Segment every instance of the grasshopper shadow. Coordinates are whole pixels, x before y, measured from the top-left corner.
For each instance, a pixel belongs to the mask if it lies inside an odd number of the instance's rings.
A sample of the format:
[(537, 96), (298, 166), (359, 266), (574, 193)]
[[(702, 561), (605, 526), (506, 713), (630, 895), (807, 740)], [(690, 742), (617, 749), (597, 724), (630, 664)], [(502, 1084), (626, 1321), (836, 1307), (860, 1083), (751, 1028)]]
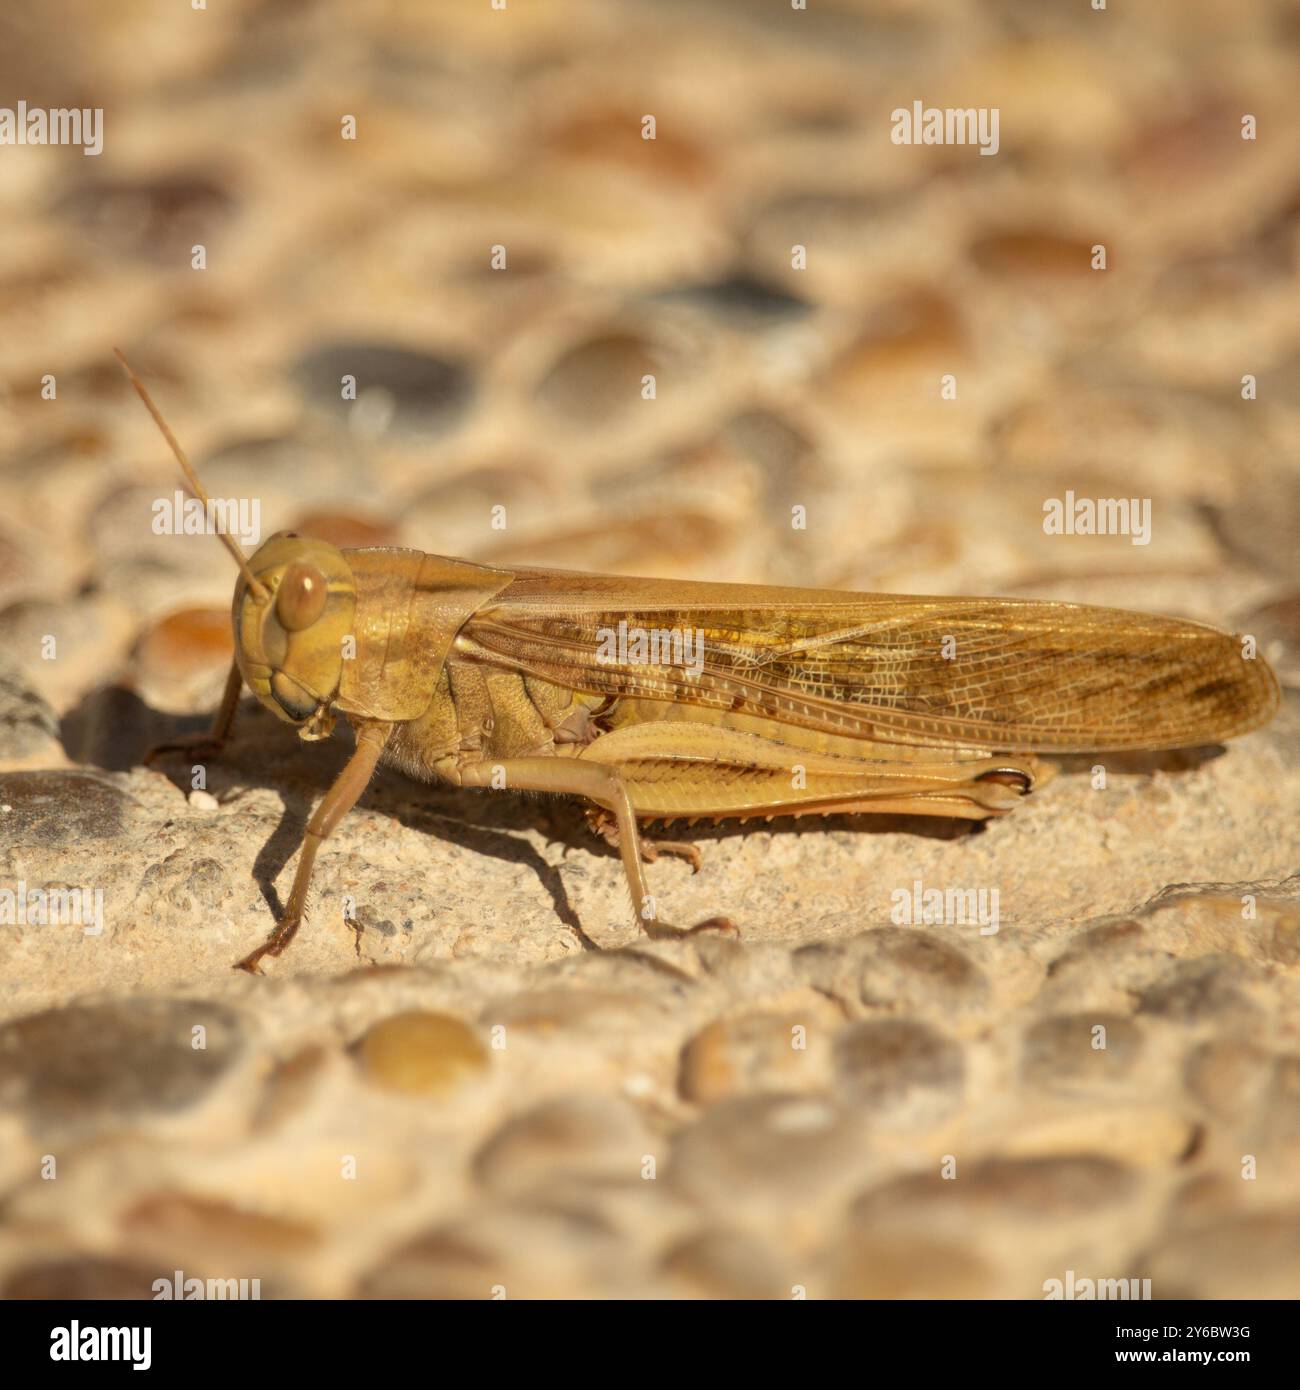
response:
[[(531, 829), (571, 847), (617, 859), (617, 852), (586, 826), (581, 804), (567, 797), (533, 794), (498, 795), (413, 780), (396, 769), (384, 767), (362, 796), (360, 806), (392, 816), (407, 828), (434, 835), (468, 851), (530, 868), (545, 888), (561, 921), (576, 935), (584, 949), (594, 949), (566, 896), (560, 874), (520, 833)], [(230, 744), (205, 769), (207, 790), (226, 803), (255, 787), (274, 791), (282, 803), (281, 819), (256, 856), (251, 873), (276, 916), (284, 907), (275, 884), (301, 845), (313, 809), (346, 762), (354, 741), (345, 719), (334, 737), (308, 749), (268, 711), (245, 697)], [(121, 773), (141, 766), (150, 746), (210, 727), (210, 716), (174, 716), (152, 709), (127, 687), (111, 684), (92, 691), (62, 719), (60, 733), (65, 752), (72, 762)], [(653, 840), (718, 845), (757, 830), (783, 836), (846, 830), (864, 836), (904, 833), (947, 842), (982, 833), (989, 823), (938, 816), (858, 814), (802, 817), (779, 815), (767, 820), (651, 824), (646, 833)], [(1103, 755), (1071, 755), (1052, 759), (1063, 775), (1086, 775), (1100, 763), (1109, 776), (1183, 772), (1196, 769), (1226, 752), (1222, 744), (1181, 750)], [(191, 768), (180, 755), (166, 755), (153, 766), (186, 796), (191, 790)]]
[[(576, 935), (584, 949), (597, 949), (584, 932), (564, 891), (559, 872), (518, 832), (533, 829), (574, 844), (583, 828), (581, 811), (552, 798), (503, 797), (411, 779), (394, 768), (382, 767), (364, 793), (358, 806), (392, 816), (407, 828), (428, 833), (480, 855), (532, 868), (551, 898), (559, 919)], [(246, 698), (240, 706), (234, 734), (222, 752), (205, 765), (205, 789), (226, 805), (253, 789), (272, 790), (283, 803), (279, 821), (255, 857), (251, 874), (276, 917), (284, 907), (275, 883), (299, 849), (314, 808), (343, 767), (355, 746), (351, 728), (341, 719), (335, 737), (309, 747), (257, 703)], [(60, 740), (71, 762), (119, 774), (142, 767), (149, 748), (182, 735), (205, 732), (212, 724), (210, 715), (178, 716), (153, 709), (125, 685), (106, 685), (89, 692), (61, 721)], [(166, 754), (151, 766), (186, 797), (192, 789), (192, 765), (180, 754)], [(584, 835), (590, 848), (604, 847), (594, 836)]]

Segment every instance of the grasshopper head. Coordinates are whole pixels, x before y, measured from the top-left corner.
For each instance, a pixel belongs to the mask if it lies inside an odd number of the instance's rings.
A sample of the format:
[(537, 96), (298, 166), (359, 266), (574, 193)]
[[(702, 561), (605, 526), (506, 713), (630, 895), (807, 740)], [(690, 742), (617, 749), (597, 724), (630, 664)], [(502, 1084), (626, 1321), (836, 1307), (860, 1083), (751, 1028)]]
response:
[(357, 584), (342, 552), (325, 542), (282, 531), (268, 539), (249, 560), (248, 567), (258, 584), (254, 587), (242, 575), (236, 587), (232, 610), (238, 663), (247, 686), (280, 718), (299, 727), (304, 738), (327, 736), (331, 722), (329, 707), (338, 690), (343, 666), (343, 643), (353, 631)]
[[(249, 561), (233, 537), (219, 530), (218, 535), (241, 571), (232, 606), (236, 657), (243, 679), (261, 701), (281, 719), (297, 726), (302, 739), (327, 738), (333, 727), (332, 703), (338, 694), (343, 668), (345, 640), (352, 634), (357, 595), (356, 578), (340, 550), (325, 542), (282, 531), (271, 537)], [(211, 503), (193, 467), (144, 386), (117, 348), (113, 352), (169, 445), (195, 497), (211, 509)]]

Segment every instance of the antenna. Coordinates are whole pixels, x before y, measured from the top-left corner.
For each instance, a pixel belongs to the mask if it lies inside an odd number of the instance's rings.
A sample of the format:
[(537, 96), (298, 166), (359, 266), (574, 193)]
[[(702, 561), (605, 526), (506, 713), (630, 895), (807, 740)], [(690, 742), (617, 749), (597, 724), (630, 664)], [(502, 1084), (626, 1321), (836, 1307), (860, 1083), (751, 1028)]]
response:
[[(212, 515), (211, 502), (184, 452), (142, 383), (129, 365), (120, 349), (113, 347), (114, 354), (169, 445), (194, 495), (203, 503), (207, 514)], [(223, 530), (215, 532), (231, 553), (240, 569), (253, 596), (261, 602), (269, 599), (269, 591), (254, 575), (243, 552), (235, 539)]]

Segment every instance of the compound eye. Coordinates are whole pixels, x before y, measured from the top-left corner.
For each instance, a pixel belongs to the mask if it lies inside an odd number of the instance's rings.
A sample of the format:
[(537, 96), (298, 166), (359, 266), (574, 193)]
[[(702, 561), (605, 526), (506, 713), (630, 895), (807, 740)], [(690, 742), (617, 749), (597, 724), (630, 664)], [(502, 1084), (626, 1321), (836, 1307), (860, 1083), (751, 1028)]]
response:
[(276, 615), (282, 627), (287, 631), (297, 631), (307, 628), (321, 616), (327, 600), (327, 586), (325, 578), (315, 567), (302, 562), (295, 562), (286, 570), (277, 592), (276, 601)]

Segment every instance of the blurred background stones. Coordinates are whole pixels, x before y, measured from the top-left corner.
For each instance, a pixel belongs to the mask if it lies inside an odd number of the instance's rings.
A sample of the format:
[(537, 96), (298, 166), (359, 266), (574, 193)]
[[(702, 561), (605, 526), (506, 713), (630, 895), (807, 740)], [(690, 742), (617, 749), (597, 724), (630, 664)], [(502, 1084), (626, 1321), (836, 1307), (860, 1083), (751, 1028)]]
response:
[[(61, 927), (0, 913), (0, 1296), (149, 1297), (156, 1277), (260, 1278), (264, 1297), (1039, 1297), (1053, 1277), (1151, 1278), (1156, 1298), (1300, 1295), (1300, 750), (1295, 689), (1300, 680), (1300, 119), (1294, 78), (1300, 23), (1289, 0), (1054, 7), (1023, 0), (817, 0), (805, 10), (733, 0), (567, 0), (489, 5), (226, 2), (204, 10), (140, 0), (99, 10), (54, 0), (0, 14), (0, 104), (103, 107), (104, 150), (0, 146), (0, 891), (89, 892), (86, 921)], [(1232, 747), (1117, 759), (1075, 759), (1012, 818), (987, 827), (896, 819), (701, 828), (702, 872), (664, 856), (649, 871), (680, 921), (727, 911), (743, 938), (654, 944), (634, 935), (617, 858), (567, 805), (476, 796), (383, 775), (321, 853), (309, 924), (265, 980), (229, 968), (268, 931), (310, 811), (346, 756), (347, 736), (309, 747), (248, 702), (222, 759), (141, 766), (150, 743), (207, 725), (229, 662), (230, 559), (211, 537), (155, 534), (152, 509), (181, 486), (165, 447), (110, 356), (116, 343), (142, 372), (214, 496), (257, 499), (262, 537), (288, 527), (349, 546), (402, 545), (494, 563), (920, 593), (1017, 594), (1173, 612), (1254, 635), (1288, 687), (1280, 718)], [(891, 143), (891, 111), (915, 102), (1000, 109), (1000, 151)], [(1043, 534), (1043, 503), (1066, 494), (1150, 498), (1152, 542)], [(1001, 927), (898, 925), (890, 896), (916, 882), (998, 889)]]

